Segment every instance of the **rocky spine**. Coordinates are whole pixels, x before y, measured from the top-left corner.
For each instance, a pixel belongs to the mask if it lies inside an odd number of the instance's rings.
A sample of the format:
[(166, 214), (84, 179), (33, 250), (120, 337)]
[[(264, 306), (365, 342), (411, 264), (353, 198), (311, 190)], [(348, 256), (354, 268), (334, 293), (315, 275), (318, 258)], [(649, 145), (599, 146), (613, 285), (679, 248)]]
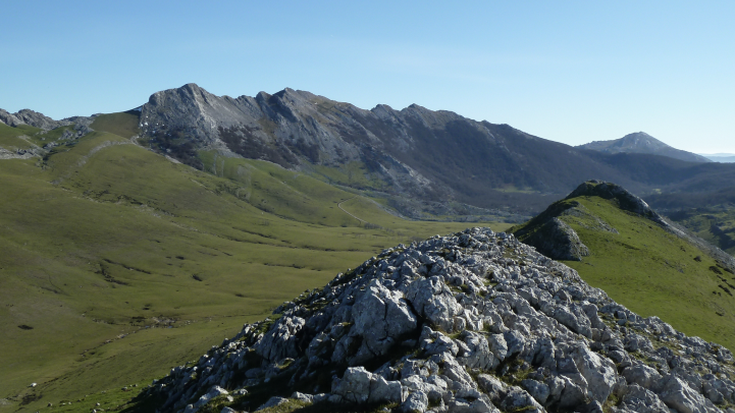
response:
[(167, 377), (151, 385), (146, 394), (164, 397), (163, 411), (191, 413), (214, 406), (228, 405), (223, 411), (250, 411), (291, 401), (302, 405), (322, 403), (345, 407), (380, 403), (397, 412), (589, 411), (634, 412), (705, 412), (730, 411), (735, 399), (733, 355), (727, 349), (695, 337), (687, 337), (656, 317), (641, 318), (582, 281), (575, 271), (540, 254), (512, 236), (477, 227), (448, 237), (438, 237), (385, 251), (354, 270), (341, 274), (320, 290), (311, 291), (277, 309), (273, 320), (246, 325), (237, 336), (213, 348), (194, 365), (174, 368)]

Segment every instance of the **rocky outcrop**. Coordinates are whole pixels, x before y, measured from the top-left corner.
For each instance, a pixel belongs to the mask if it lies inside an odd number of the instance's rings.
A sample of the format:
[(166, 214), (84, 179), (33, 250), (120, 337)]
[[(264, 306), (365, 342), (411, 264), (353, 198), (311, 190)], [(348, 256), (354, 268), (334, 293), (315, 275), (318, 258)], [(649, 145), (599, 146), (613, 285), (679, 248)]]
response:
[(540, 254), (512, 236), (477, 227), (448, 237), (438, 237), (388, 250), (350, 272), (339, 275), (323, 288), (304, 294), (278, 308), (271, 320), (245, 325), (240, 333), (204, 354), (194, 366), (174, 368), (168, 377), (153, 383), (144, 394), (165, 398), (161, 411), (194, 413), (209, 403), (201, 397), (227, 392), (227, 408), (239, 411), (283, 403), (286, 398), (302, 404), (334, 403), (344, 409), (363, 404), (381, 404), (396, 412), (599, 411), (622, 412), (713, 412), (726, 410), (735, 400), (733, 355), (727, 349), (695, 337), (687, 337), (656, 317), (642, 318), (611, 300), (605, 293), (584, 283), (575, 271)]
[(22, 124), (24, 123), (15, 115), (10, 113), (3, 109), (0, 109), (0, 121), (9, 126), (15, 127)]
[(568, 225), (557, 217), (554, 217), (542, 224), (531, 234), (523, 240), (527, 244), (532, 245), (541, 253), (553, 259), (560, 260), (564, 260), (581, 261), (583, 257), (589, 255), (589, 249), (580, 239), (577, 233)]
[(46, 130), (51, 130), (63, 126), (67, 126), (74, 123), (74, 119), (66, 119), (58, 121), (54, 120), (47, 116), (29, 109), (24, 109), (12, 114), (0, 108), (0, 121), (9, 126), (16, 127), (23, 124)]
[(606, 182), (598, 180), (591, 180), (582, 183), (564, 199), (571, 199), (583, 196), (593, 196), (609, 200), (613, 200), (622, 210), (631, 212), (648, 219), (664, 227), (671, 225), (657, 213), (651, 209), (647, 203), (639, 197), (634, 195), (621, 186), (610, 182)]
[(90, 126), (95, 117), (75, 117), (69, 118), (59, 121), (54, 120), (40, 113), (27, 109), (12, 114), (0, 108), (0, 122), (12, 127), (17, 127), (22, 125), (26, 125), (41, 129), (37, 134), (40, 134), (44, 139), (50, 135), (43, 135), (49, 131), (60, 127), (69, 126), (74, 126), (68, 128), (51, 140), (46, 140), (43, 146), (39, 146), (27, 136), (23, 135), (18, 137), (26, 142), (23, 147), (19, 148), (11, 144), (6, 147), (0, 147), (0, 160), (5, 159), (22, 159), (39, 158), (45, 156), (53, 148), (62, 144), (66, 144), (73, 140), (77, 139), (92, 131)]

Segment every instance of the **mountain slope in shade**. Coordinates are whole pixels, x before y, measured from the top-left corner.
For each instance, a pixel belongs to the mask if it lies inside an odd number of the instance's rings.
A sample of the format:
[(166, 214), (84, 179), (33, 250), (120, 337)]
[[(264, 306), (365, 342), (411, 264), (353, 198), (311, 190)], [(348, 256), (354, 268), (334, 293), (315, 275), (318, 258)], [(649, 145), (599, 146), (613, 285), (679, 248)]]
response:
[(658, 140), (644, 132), (635, 132), (627, 135), (620, 139), (607, 141), (596, 141), (576, 147), (578, 148), (592, 150), (611, 154), (622, 153), (634, 153), (659, 155), (690, 162), (711, 162), (711, 160), (703, 156), (681, 150), (676, 149)]

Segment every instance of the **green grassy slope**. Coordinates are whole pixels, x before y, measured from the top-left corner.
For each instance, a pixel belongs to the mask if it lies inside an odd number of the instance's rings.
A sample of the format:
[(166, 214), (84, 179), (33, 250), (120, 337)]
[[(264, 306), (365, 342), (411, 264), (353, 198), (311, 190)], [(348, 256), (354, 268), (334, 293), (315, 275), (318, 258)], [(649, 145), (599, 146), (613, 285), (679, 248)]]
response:
[(126, 138), (130, 138), (138, 134), (139, 132), (138, 126), (139, 120), (138, 112), (131, 111), (126, 112), (97, 115), (90, 127), (96, 131), (108, 132)]
[[(591, 216), (582, 214), (565, 214), (558, 216), (575, 230), (583, 243), (589, 247), (590, 255), (579, 261), (564, 262), (578, 271), (582, 278), (590, 284), (607, 292), (610, 297), (642, 316), (657, 316), (688, 335), (696, 335), (723, 345), (731, 349), (735, 348), (735, 275), (727, 271), (700, 249), (690, 243), (667, 232), (653, 222), (634, 214), (620, 209), (614, 200), (607, 200), (597, 197), (582, 196), (561, 201), (555, 207), (562, 211), (566, 206), (578, 202), (593, 216), (597, 217), (617, 230), (618, 234), (600, 229), (600, 225)], [(522, 228), (518, 227), (510, 230), (516, 232)]]
[(33, 147), (32, 143), (33, 141), (31, 136), (41, 130), (25, 125), (21, 125), (18, 127), (11, 127), (0, 122), (0, 148), (2, 148), (13, 152), (19, 149), (28, 149)]
[[(100, 400), (113, 404), (133, 396), (134, 391), (121, 392), (122, 385), (141, 384), (166, 373), (171, 367), (193, 359), (224, 338), (236, 334), (243, 323), (264, 318), (274, 307), (308, 289), (323, 285), (338, 272), (357, 265), (384, 248), (416, 238), (463, 229), (466, 224), (404, 221), (383, 211), (374, 201), (336, 188), (299, 173), (287, 171), (266, 162), (219, 158), (212, 153), (201, 156), (214, 174), (179, 165), (130, 142), (138, 118), (128, 113), (99, 116), (92, 126), (97, 131), (55, 149), (45, 158), (0, 160), (0, 328), (5, 333), (0, 336), (0, 411), (36, 411), (50, 403), (75, 402), (64, 411), (89, 410), (89, 406), (76, 400)], [(12, 128), (0, 130), (2, 140), (18, 131)]]

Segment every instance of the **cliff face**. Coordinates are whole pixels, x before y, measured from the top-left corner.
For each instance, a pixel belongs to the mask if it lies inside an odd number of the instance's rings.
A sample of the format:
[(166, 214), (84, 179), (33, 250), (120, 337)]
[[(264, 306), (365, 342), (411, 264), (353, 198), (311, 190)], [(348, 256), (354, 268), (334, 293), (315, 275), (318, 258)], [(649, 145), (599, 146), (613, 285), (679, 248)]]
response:
[(245, 325), (241, 333), (202, 356), (195, 366), (174, 368), (169, 376), (151, 385), (146, 394), (164, 398), (163, 411), (218, 411), (222, 409), (247, 410), (287, 403), (293, 408), (314, 404), (316, 409), (344, 411), (366, 404), (383, 404), (394, 411), (443, 412), (547, 411), (690, 412), (721, 411), (735, 401), (733, 356), (726, 348), (680, 333), (656, 317), (643, 319), (583, 282), (575, 271), (545, 257), (508, 235), (477, 228), (446, 237), (435, 237), (425, 241), (388, 250), (347, 273), (339, 275), (322, 289), (306, 293), (276, 310), (277, 320)]

